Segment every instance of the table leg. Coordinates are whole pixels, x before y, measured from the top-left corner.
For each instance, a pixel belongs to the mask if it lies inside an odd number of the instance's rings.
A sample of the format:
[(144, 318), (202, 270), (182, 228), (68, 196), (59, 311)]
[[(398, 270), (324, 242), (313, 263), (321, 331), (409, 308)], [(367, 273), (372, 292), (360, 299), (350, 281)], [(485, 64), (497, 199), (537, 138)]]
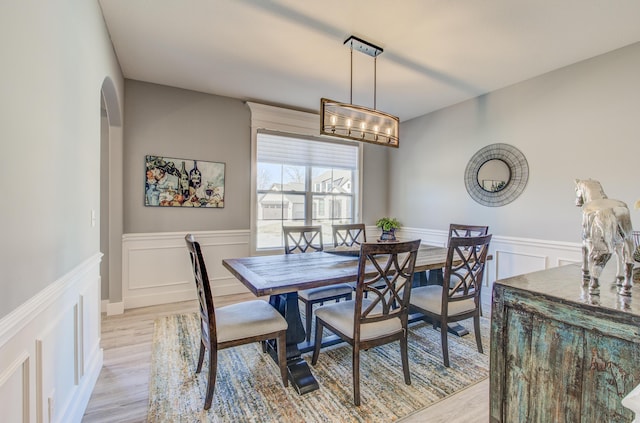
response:
[[(301, 352), (297, 345), (305, 340), (305, 332), (300, 313), (297, 292), (287, 293), (287, 294), (271, 296), (269, 302), (273, 306), (284, 316), (288, 324), (286, 340), (287, 356), (287, 366), (290, 380), (298, 393), (302, 395), (314, 391), (320, 387), (311, 372), (307, 362), (301, 356)], [(267, 350), (273, 359), (277, 362), (277, 352), (275, 347), (275, 343), (268, 343)]]

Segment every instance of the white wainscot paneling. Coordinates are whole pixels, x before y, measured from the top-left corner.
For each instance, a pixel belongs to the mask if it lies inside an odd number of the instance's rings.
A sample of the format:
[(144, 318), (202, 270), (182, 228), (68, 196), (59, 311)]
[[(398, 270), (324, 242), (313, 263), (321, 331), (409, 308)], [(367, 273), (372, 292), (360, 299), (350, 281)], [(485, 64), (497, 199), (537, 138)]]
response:
[(501, 279), (532, 272), (545, 269), (547, 266), (547, 255), (536, 255), (507, 251), (495, 250), (496, 270), (496, 274), (495, 279)]
[(58, 407), (66, 408), (67, 404), (63, 403), (64, 397), (58, 397), (57, 393), (70, 392), (79, 379), (77, 361), (76, 346), (75, 342), (59, 342), (72, 333), (73, 339), (77, 338), (76, 315), (77, 308), (74, 306), (61, 314), (57, 320), (49, 324), (46, 328), (36, 339), (36, 399), (38, 406), (36, 412), (37, 422), (51, 422), (60, 421)]
[(68, 422), (80, 422), (104, 361), (100, 344), (100, 278), (99, 273), (101, 254), (98, 253), (58, 280), (51, 283), (42, 291), (0, 320), (0, 421), (49, 423)]
[(494, 255), (494, 261), (490, 271), (490, 279), (493, 281), (562, 265), (575, 263), (580, 261), (581, 253), (581, 245), (577, 243), (572, 243), (533, 239), (493, 236), (491, 249)]
[[(127, 234), (123, 236), (123, 300), (125, 309), (197, 299), (190, 261), (184, 238), (187, 233), (157, 233), (155, 234)], [(249, 240), (250, 232), (246, 230), (230, 231), (192, 232), (201, 246), (214, 296), (228, 295), (238, 293), (249, 292), (242, 284), (222, 266), (222, 259), (249, 256)]]
[[(485, 272), (485, 284), (491, 286), (495, 280), (566, 264), (579, 263), (581, 259), (581, 245), (577, 243), (572, 243), (500, 236), (493, 233), (490, 250), (493, 259), (488, 262)], [(448, 235), (448, 231), (417, 228), (402, 228), (398, 233), (399, 239), (421, 239), (424, 244), (446, 246)], [(372, 227), (366, 230), (373, 232), (376, 228)]]
[[(492, 258), (487, 264), (485, 268), (484, 285), (487, 287), (482, 289), (482, 302), (486, 307), (490, 307), (493, 285), (496, 280), (562, 265), (581, 262), (581, 244), (543, 240), (508, 237), (493, 234), (489, 252)], [(423, 244), (446, 246), (448, 238), (448, 231), (416, 228), (402, 228), (398, 233), (399, 239), (421, 239)], [(375, 233), (376, 227), (371, 227), (371, 233)]]
[(9, 422), (21, 422), (25, 423), (29, 422), (29, 357), (28, 353), (24, 352), (13, 362), (1, 371), (0, 376), (0, 408), (2, 410), (2, 420)]

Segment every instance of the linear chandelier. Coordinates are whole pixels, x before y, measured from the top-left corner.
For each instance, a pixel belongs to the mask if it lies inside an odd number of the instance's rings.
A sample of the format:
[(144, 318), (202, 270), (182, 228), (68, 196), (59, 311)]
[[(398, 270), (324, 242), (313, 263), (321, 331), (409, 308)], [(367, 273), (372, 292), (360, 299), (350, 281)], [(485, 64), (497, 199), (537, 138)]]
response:
[[(351, 62), (351, 76), (350, 103), (344, 103), (322, 98), (320, 115), (321, 121), (320, 130), (321, 134), (393, 147), (399, 147), (399, 118), (395, 116), (376, 110), (376, 60), (378, 55), (382, 53), (383, 49), (354, 36), (350, 36), (343, 44), (350, 46)], [(355, 49), (374, 58), (374, 104), (373, 109), (353, 104), (353, 49)]]

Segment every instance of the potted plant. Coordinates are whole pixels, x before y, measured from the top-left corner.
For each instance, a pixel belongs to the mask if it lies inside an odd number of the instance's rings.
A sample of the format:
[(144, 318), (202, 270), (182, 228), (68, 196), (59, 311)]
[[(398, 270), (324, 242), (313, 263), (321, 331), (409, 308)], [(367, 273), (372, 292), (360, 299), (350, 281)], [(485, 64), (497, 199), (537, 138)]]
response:
[(376, 222), (376, 226), (382, 230), (382, 233), (380, 239), (382, 241), (396, 241), (395, 233), (396, 229), (400, 228), (400, 222), (395, 218), (383, 217)]

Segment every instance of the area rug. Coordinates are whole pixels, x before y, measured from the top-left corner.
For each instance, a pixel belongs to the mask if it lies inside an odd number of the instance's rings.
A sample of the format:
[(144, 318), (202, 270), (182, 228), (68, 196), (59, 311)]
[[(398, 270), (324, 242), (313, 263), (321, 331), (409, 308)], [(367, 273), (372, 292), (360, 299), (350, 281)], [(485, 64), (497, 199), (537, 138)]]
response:
[[(410, 327), (409, 356), (412, 385), (404, 385), (398, 342), (361, 352), (361, 407), (353, 406), (351, 348), (346, 343), (322, 350), (317, 365), (310, 367), (321, 388), (305, 395), (298, 395), (293, 387), (283, 388), (279, 370), (268, 354), (263, 353), (258, 343), (222, 350), (218, 352), (218, 374), (212, 407), (207, 412), (203, 410), (208, 364), (207, 358), (200, 374), (195, 373), (199, 348), (199, 324), (196, 314), (166, 316), (156, 320), (153, 340), (148, 417), (148, 422), (296, 422), (392, 422), (488, 377), (489, 369), (489, 356), (477, 352), (472, 321), (461, 322), (472, 332), (463, 338), (449, 335), (450, 369), (443, 366), (439, 332), (423, 322)], [(482, 318), (483, 351), (489, 351), (489, 320)], [(311, 353), (302, 356), (310, 363)]]

